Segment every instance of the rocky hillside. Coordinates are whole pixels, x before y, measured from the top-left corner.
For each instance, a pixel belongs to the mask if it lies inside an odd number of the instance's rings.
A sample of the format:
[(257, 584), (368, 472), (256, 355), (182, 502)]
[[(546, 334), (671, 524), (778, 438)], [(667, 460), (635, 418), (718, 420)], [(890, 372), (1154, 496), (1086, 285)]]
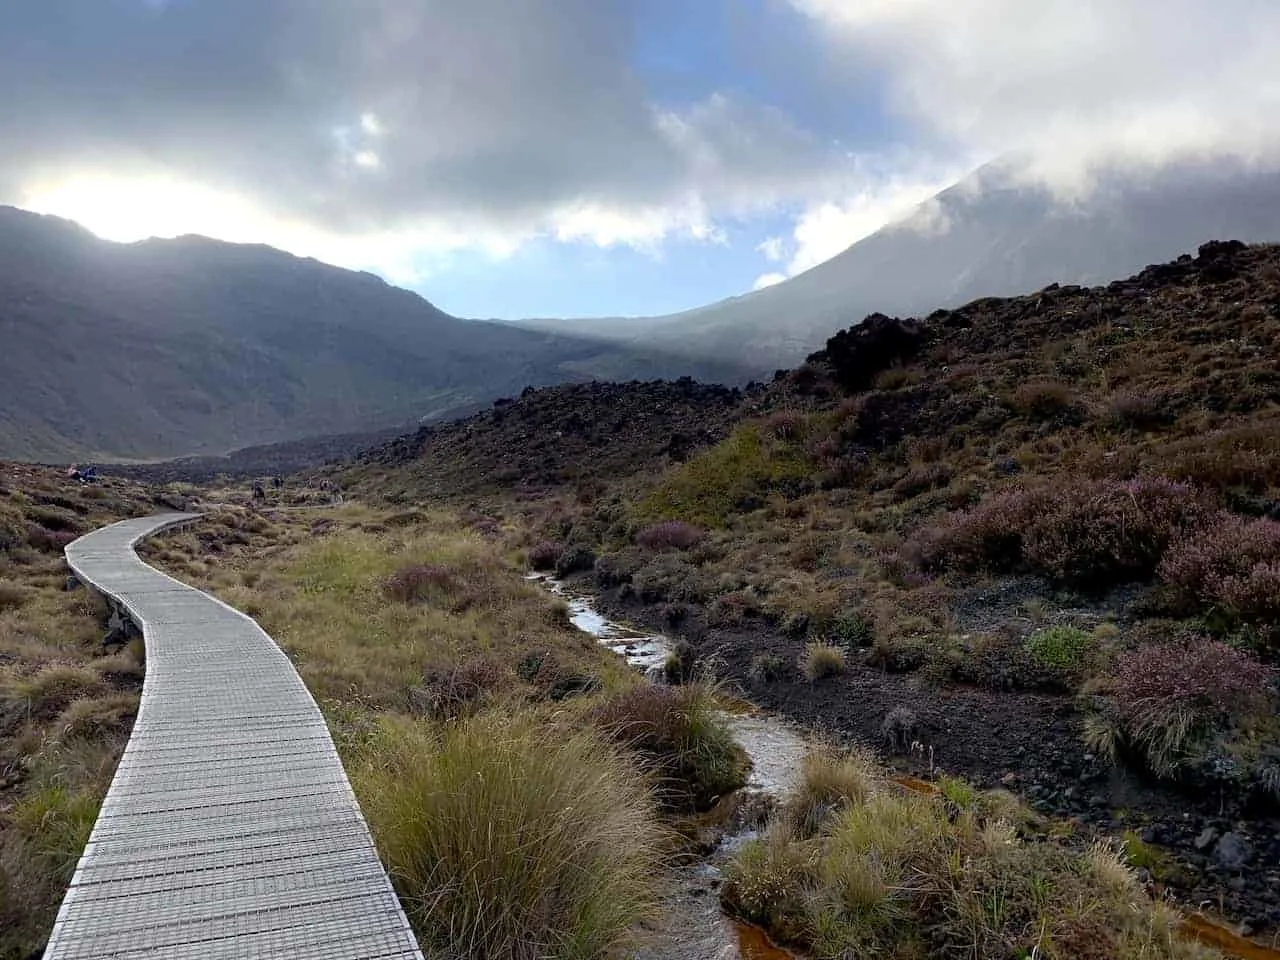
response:
[(761, 388), (751, 386), (746, 391), (684, 380), (620, 383), (597, 382), (523, 391), (517, 398), (500, 398), (490, 410), (457, 422), (430, 426), (359, 454), (355, 467), (340, 470), (346, 482), (380, 495), (403, 499), (444, 494), (513, 490), (535, 491), (563, 485), (600, 490), (624, 477), (687, 459), (692, 452), (720, 442), (743, 414), (744, 406)]
[(207, 454), (304, 437), (363, 431), (417, 422), (536, 385), (589, 379), (695, 375), (712, 380), (736, 381), (741, 373), (729, 365), (689, 362), (639, 349), (451, 317), (414, 294), (390, 286), (372, 275), (342, 270), (265, 247), (228, 244), (195, 237), (122, 245), (101, 241), (72, 223), (0, 207), (0, 456), (53, 461), (76, 459), (151, 459)]

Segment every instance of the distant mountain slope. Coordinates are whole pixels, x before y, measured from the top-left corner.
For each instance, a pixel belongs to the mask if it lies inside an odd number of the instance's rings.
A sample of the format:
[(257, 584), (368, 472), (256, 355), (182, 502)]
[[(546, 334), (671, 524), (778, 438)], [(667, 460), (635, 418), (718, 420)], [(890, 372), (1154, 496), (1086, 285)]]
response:
[(1047, 191), (1019, 186), (1009, 166), (990, 165), (925, 204), (903, 222), (886, 227), (828, 261), (777, 286), (667, 317), (589, 321), (527, 321), (525, 327), (585, 334), (747, 363), (758, 372), (794, 365), (836, 331), (874, 312), (917, 316), (982, 297), (1021, 294), (1052, 283), (1091, 285), (1126, 276), (1149, 264), (1167, 261), (1212, 239), (1236, 239), (1248, 242), (1280, 241), (1280, 172), (1252, 170), (1235, 163), (1170, 167), (1156, 174), (1110, 174), (1087, 199), (1071, 207), (1056, 202)]
[(0, 457), (47, 460), (156, 458), (210, 453), (304, 437), (378, 429), (493, 400), (526, 387), (601, 376), (621, 379), (690, 375), (708, 379), (742, 380), (740, 371), (727, 364), (694, 362), (635, 348), (451, 317), (417, 296), (368, 274), (351, 272), (261, 246), (235, 245), (194, 237), (120, 245), (102, 241), (70, 222), (0, 206)]

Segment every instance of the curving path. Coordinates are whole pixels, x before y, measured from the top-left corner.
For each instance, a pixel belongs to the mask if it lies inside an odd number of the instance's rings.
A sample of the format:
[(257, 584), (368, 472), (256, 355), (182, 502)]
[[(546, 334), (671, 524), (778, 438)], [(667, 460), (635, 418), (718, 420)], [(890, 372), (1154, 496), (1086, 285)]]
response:
[(45, 960), (93, 958), (295, 958), (299, 959), (422, 958), (372, 841), (321, 714), (287, 657), (253, 619), (141, 562), (131, 548), (146, 535), (197, 519), (193, 514), (169, 514), (119, 522), (89, 534), (66, 547), (67, 562), (79, 579), (122, 605), (144, 632), (147, 656), (145, 683), (135, 726), (53, 929)]

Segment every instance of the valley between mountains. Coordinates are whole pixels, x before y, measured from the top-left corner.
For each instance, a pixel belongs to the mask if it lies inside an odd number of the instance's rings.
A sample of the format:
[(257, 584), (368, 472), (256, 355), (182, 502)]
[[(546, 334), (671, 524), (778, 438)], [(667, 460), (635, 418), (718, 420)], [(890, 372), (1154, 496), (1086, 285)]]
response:
[[(444, 956), (663, 956), (663, 913), (706, 896), (796, 954), (816, 957), (1169, 958), (1272, 955), (1280, 929), (1280, 757), (1275, 661), (1280, 618), (1280, 247), (1219, 242), (1102, 287), (1056, 286), (905, 319), (873, 314), (770, 382), (721, 388), (691, 379), (580, 383), (515, 391), (466, 419), (430, 425), (254, 492), (247, 478), (140, 466), (83, 486), (48, 468), (6, 465), (0, 507), (0, 900), (4, 957), (38, 949), (130, 726), (146, 656), (137, 643), (103, 656), (92, 599), (63, 590), (60, 545), (106, 520), (172, 506), (204, 511), (204, 523), (146, 546), (148, 561), (250, 613), (282, 644), (320, 704), (421, 945)], [(791, 789), (764, 803), (747, 802), (748, 759), (722, 714), (743, 701), (798, 726), (813, 742)], [(614, 618), (668, 638), (672, 649), (652, 683), (571, 623), (569, 607), (527, 578), (543, 571)], [(743, 829), (748, 833), (692, 894), (680, 879)]]

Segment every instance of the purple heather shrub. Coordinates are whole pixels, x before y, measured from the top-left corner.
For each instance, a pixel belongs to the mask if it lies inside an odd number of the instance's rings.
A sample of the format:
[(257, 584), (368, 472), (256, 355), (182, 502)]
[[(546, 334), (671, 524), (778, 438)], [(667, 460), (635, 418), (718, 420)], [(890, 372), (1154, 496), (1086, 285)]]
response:
[(1249, 622), (1277, 622), (1280, 618), (1280, 522), (1267, 519), (1248, 519), (1223, 511), (1202, 528), (1181, 540), (1170, 549), (1160, 566), (1159, 572), (1162, 579), (1176, 588), (1186, 602), (1218, 606)]
[(636, 537), (636, 544), (647, 550), (660, 551), (689, 549), (701, 541), (705, 531), (694, 525), (680, 520), (669, 520), (657, 523), (641, 531)]
[(1256, 703), (1266, 695), (1271, 675), (1267, 667), (1248, 654), (1219, 641), (1206, 638), (1195, 638), (1184, 643), (1164, 644), (1147, 644), (1125, 654), (1117, 666), (1116, 698), (1122, 712), (1131, 711), (1146, 703), (1186, 706), (1201, 714), (1225, 714), (1237, 711), (1243, 706)]
[(426, 601), (434, 594), (439, 595), (452, 593), (458, 586), (453, 574), (447, 567), (439, 564), (413, 565), (402, 568), (383, 580), (383, 592), (388, 598), (407, 603), (418, 603)]
[(549, 571), (554, 570), (564, 549), (560, 544), (550, 541), (542, 541), (531, 548), (528, 555), (528, 561), (531, 568), (536, 571)]

